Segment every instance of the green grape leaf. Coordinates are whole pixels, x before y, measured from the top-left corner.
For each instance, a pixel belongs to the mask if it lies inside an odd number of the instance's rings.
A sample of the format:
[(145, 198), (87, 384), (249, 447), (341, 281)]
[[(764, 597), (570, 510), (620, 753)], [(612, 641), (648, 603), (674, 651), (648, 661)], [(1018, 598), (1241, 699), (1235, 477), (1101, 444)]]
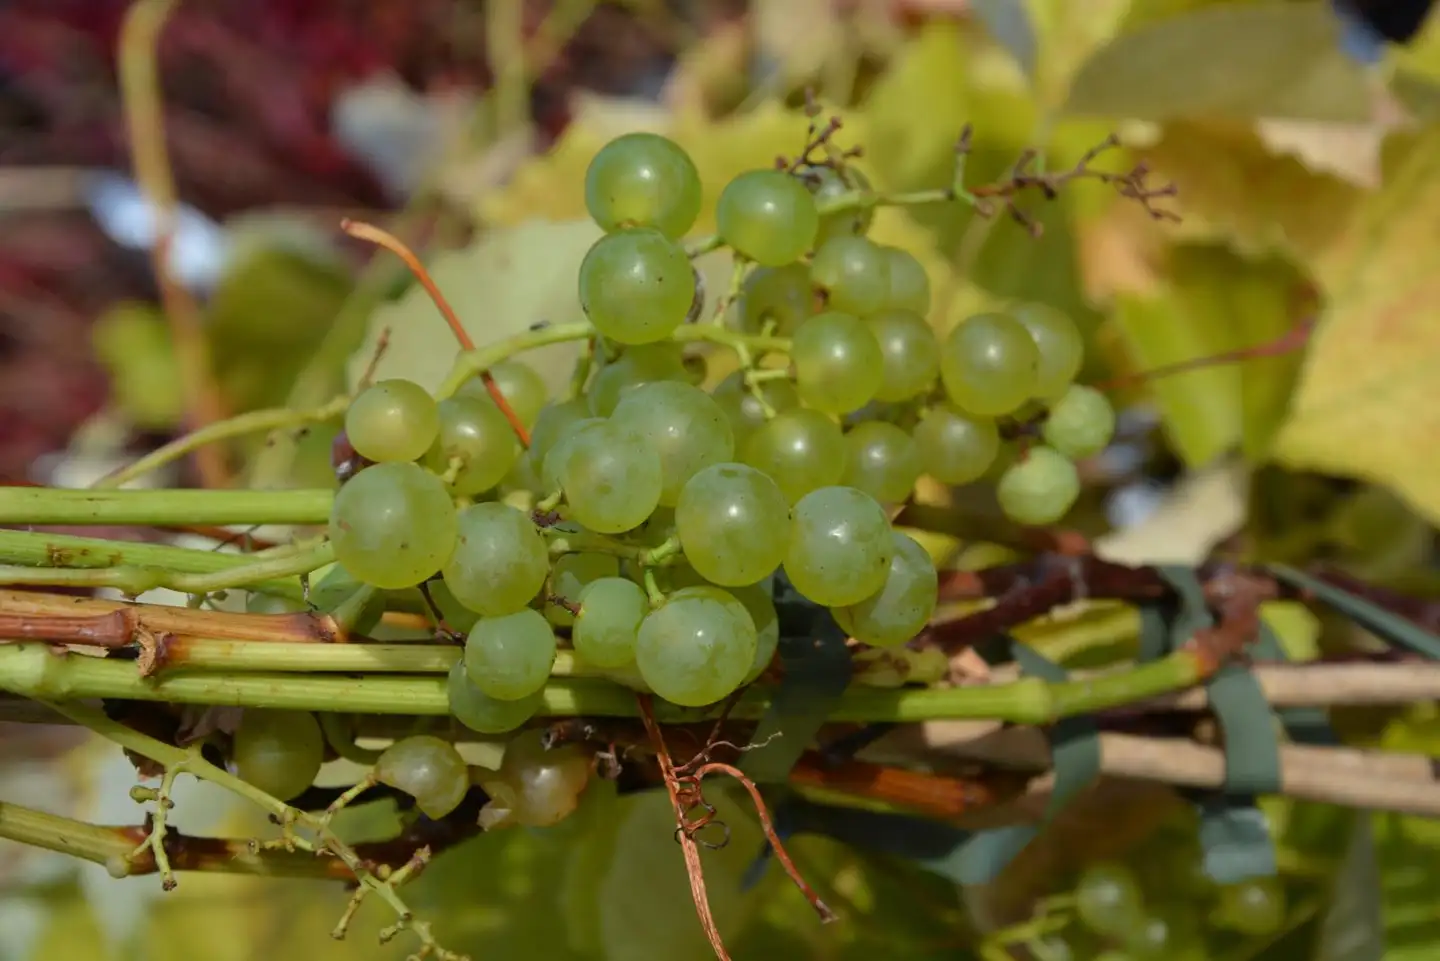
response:
[(1344, 54), (1338, 42), (1339, 24), (1327, 2), (1266, 3), (1207, 6), (1182, 14), (1151, 22), (1123, 34), (1095, 53), (1074, 76), (1064, 111), (1069, 114), (1160, 121), (1189, 117), (1225, 117), (1245, 119), (1276, 117), (1338, 121), (1366, 120), (1369, 102), (1364, 69)]
[(111, 401), (129, 422), (143, 430), (168, 430), (180, 425), (184, 412), (183, 387), (167, 321), (158, 309), (144, 304), (118, 304), (95, 319), (92, 331), (93, 349), (96, 357), (109, 374)]
[(1344, 855), (1332, 887), (1331, 898), (1320, 924), (1313, 961), (1379, 961), (1386, 957), (1382, 900), (1382, 884), (1373, 829), (1369, 817), (1354, 817)]
[(1440, 326), (1435, 323), (1432, 306), (1440, 296), (1440, 278), (1432, 264), (1434, 224), (1440, 215), (1440, 132), (1432, 128), (1405, 151), (1392, 151), (1384, 189), (1364, 204), (1313, 270), (1327, 293), (1326, 310), (1313, 337), (1290, 413), (1276, 440), (1275, 455), (1284, 466), (1367, 480), (1391, 488), (1432, 523), (1440, 519), (1440, 447), (1432, 441), (1440, 429), (1440, 405), (1436, 405), (1432, 374), (1440, 360)]

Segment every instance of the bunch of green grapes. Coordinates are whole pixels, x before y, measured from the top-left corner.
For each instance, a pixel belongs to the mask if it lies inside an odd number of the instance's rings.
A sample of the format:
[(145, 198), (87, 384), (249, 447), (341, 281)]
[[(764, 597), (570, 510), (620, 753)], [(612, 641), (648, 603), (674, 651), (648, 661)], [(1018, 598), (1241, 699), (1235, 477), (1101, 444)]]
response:
[(1044, 443), (1031, 447), (998, 477), (999, 502), (1020, 523), (1050, 524), (1073, 504), (1080, 485), (1072, 462), (1105, 446), (1114, 417), (1102, 394), (1073, 383), (1081, 361), (1081, 336), (1067, 316), (1036, 306), (968, 318), (941, 340), (928, 321), (931, 288), (923, 266), (907, 252), (870, 241), (870, 185), (853, 166), (754, 170), (735, 177), (715, 199), (718, 239), (746, 269), (731, 318), (758, 348), (741, 356), (750, 364), (706, 391), (703, 371), (675, 334), (699, 317), (700, 284), (683, 242), (704, 203), (696, 166), (680, 147), (662, 136), (642, 132), (616, 138), (597, 153), (585, 177), (586, 207), (604, 233), (585, 256), (578, 278), (579, 298), (593, 329), (593, 362), (562, 397), (550, 397), (536, 372), (512, 360), (488, 372), (530, 437), (522, 446), (506, 414), (479, 380), (438, 402), (415, 383), (383, 380), (357, 395), (346, 417), (345, 438), (361, 461), (336, 495), (329, 531), (339, 564), (359, 581), (387, 591), (431, 583), (448, 622), (466, 632), (464, 659), (450, 678), (451, 711), (470, 728), (489, 734), (517, 729), (543, 710), (546, 681), (562, 645), (588, 668), (686, 707), (714, 704), (765, 672), (779, 638), (770, 585), (778, 572), (859, 641), (878, 647), (904, 644), (924, 629), (936, 606), (937, 574), (928, 552), (890, 524), (888, 508), (907, 500), (922, 473), (955, 485), (984, 477), (1000, 455), (1000, 418), (1044, 410)]

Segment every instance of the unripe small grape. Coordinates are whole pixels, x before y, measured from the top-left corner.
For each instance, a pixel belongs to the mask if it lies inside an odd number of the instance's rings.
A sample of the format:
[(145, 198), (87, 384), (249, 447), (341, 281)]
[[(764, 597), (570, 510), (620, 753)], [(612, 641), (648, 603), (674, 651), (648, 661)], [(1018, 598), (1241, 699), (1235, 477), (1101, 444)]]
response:
[(427, 735), (416, 735), (397, 742), (384, 751), (375, 766), (375, 776), (382, 783), (411, 795), (422, 813), (432, 819), (442, 818), (458, 807), (468, 790), (470, 782), (467, 765), (452, 743)]

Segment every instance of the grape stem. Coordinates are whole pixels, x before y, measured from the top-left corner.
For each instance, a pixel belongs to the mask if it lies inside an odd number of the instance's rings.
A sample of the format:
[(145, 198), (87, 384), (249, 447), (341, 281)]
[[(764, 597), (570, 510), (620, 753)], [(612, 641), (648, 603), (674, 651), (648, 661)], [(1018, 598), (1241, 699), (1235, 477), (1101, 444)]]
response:
[[(565, 532), (553, 527), (542, 528), (542, 533), (550, 536), (549, 552), (552, 557), (575, 553), (597, 553), (608, 554), (649, 566), (664, 566), (675, 561), (680, 553), (679, 539), (672, 538), (657, 546), (628, 544), (607, 536), (588, 531)], [(542, 501), (537, 510), (546, 504)]]
[(327, 523), (334, 492), (327, 489), (257, 490), (156, 489), (95, 490), (0, 486), (0, 522), (9, 525), (141, 526), (212, 525), (315, 525)]

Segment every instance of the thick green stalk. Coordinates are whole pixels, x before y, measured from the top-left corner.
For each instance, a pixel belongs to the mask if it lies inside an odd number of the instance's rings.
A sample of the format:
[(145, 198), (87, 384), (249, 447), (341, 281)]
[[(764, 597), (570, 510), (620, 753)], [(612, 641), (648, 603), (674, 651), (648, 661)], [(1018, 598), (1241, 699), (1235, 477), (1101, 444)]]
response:
[(121, 831), (35, 810), (16, 804), (0, 801), (0, 837), (102, 864), (116, 858), (124, 858), (136, 847), (136, 839), (125, 835)]
[[(358, 678), (277, 673), (227, 673), (180, 670), (142, 679), (131, 662), (72, 655), (58, 657), (42, 644), (0, 645), (0, 689), (39, 700), (106, 698), (369, 714), (444, 715), (449, 712), (443, 676)], [(852, 685), (829, 716), (835, 722), (913, 722), (948, 719), (991, 719), (1031, 725), (1045, 724), (1067, 716), (1118, 706), (1193, 684), (1202, 674), (1193, 654), (1181, 651), (1159, 662), (1089, 679), (1052, 685), (1034, 677), (990, 686), (943, 688), (877, 689)], [(548, 716), (637, 716), (634, 693), (603, 678), (555, 678), (547, 685), (541, 714)], [(753, 687), (737, 702), (730, 715), (737, 719), (759, 719), (768, 705), (768, 690)], [(699, 720), (712, 714), (708, 709), (662, 711), (661, 720)]]
[(334, 491), (324, 489), (271, 491), (235, 490), (97, 490), (19, 487), (0, 487), (0, 525), (141, 525), (174, 526), (211, 525), (316, 525), (327, 523)]
[[(176, 574), (207, 574), (230, 571), (253, 563), (256, 558), (252, 556), (136, 542), (118, 541), (39, 532), (0, 530), (0, 563), (39, 568), (67, 568), (93, 571), (112, 568), (145, 569)], [(266, 593), (301, 599), (302, 593), (298, 580), (267, 579), (251, 582), (248, 586)]]
[(334, 559), (333, 548), (327, 540), (302, 551), (285, 551), (272, 556), (242, 557), (243, 563), (208, 573), (178, 573), (155, 567), (126, 565), (97, 568), (83, 568), (0, 566), (0, 583), (15, 585), (32, 585), (78, 587), (115, 587), (131, 598), (150, 590), (165, 588), (189, 594), (207, 594), (269, 581), (273, 579), (307, 574), (328, 564)]

